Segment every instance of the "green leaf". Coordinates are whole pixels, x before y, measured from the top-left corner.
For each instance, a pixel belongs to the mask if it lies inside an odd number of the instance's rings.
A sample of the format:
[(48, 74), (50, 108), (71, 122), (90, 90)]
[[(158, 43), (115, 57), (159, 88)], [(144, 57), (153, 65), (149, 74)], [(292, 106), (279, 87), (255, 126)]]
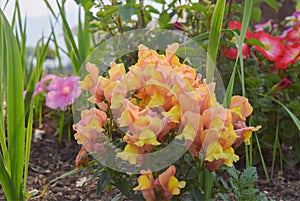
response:
[(156, 2), (162, 4), (166, 4), (165, 0), (153, 0)]
[(265, 4), (266, 3), (270, 6), (277, 12), (279, 11), (279, 7), (277, 1), (275, 0), (265, 0)]
[(88, 12), (93, 5), (95, 4), (93, 0), (76, 0), (74, 1), (78, 4), (81, 4), (85, 11)]
[(199, 13), (207, 10), (208, 9), (201, 4), (199, 3), (192, 3), (192, 7), (195, 11), (199, 12)]
[(296, 11), (299, 11), (300, 9), (300, 1), (298, 1), (296, 5)]
[(260, 21), (262, 12), (260, 8), (257, 7), (253, 7), (251, 15), (251, 19), (255, 21), (255, 22), (259, 22)]
[(158, 22), (161, 28), (163, 28), (168, 24), (170, 20), (170, 16), (167, 11), (163, 11), (165, 12), (162, 12), (158, 20)]
[(255, 45), (260, 47), (264, 47), (264, 45), (258, 40), (254, 38), (250, 38), (250, 39), (245, 40), (245, 44), (246, 43), (249, 45)]
[(160, 14), (160, 12), (152, 6), (150, 5), (146, 5), (145, 8), (146, 11), (151, 13)]
[(211, 23), (209, 39), (208, 46), (208, 52), (207, 50), (208, 57), (206, 63), (206, 77), (207, 83), (209, 83), (213, 81), (214, 76), (215, 64), (219, 47), (220, 36), (221, 32), (222, 23), (225, 10), (226, 0), (218, 0), (213, 15)]
[(118, 6), (118, 11), (122, 20), (124, 21), (128, 21), (130, 20), (132, 15), (134, 11), (134, 9), (130, 6)]
[(105, 188), (110, 182), (113, 176), (111, 172), (109, 171), (102, 171), (102, 172), (99, 177), (98, 179), (99, 179), (97, 183), (97, 189), (96, 194), (99, 195), (103, 192)]
[(256, 180), (257, 182), (258, 177), (256, 169), (256, 167), (253, 167), (251, 166), (247, 168), (241, 173), (240, 178), (240, 185), (243, 187), (250, 187), (252, 183), (253, 184)]

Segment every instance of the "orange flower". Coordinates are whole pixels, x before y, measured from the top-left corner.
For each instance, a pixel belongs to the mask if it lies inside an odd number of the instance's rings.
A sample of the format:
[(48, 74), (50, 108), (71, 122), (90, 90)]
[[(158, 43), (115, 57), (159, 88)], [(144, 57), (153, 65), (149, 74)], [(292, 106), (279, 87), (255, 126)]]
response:
[(87, 71), (90, 74), (86, 75), (86, 76), (83, 81), (79, 81), (80, 87), (84, 90), (91, 90), (91, 93), (94, 94), (95, 87), (97, 86), (98, 81), (98, 77), (99, 71), (96, 65), (88, 62), (85, 67)]
[(258, 131), (261, 127), (262, 126), (251, 127), (253, 126), (247, 127), (246, 124), (243, 122), (239, 121), (240, 122), (236, 122), (235, 126), (239, 129), (235, 130), (235, 132), (238, 137), (234, 143), (233, 147), (236, 148), (241, 145), (240, 144), (244, 141), (248, 146), (250, 144), (250, 140), (253, 131)]
[(180, 189), (184, 188), (186, 184), (186, 182), (184, 181), (178, 181), (178, 179), (174, 176), (176, 172), (176, 170), (175, 166), (171, 165), (166, 171), (159, 175), (158, 180), (157, 178), (155, 183), (156, 183), (162, 188), (163, 192), (163, 199), (166, 201), (170, 200), (173, 195), (179, 195), (180, 193)]
[(220, 118), (224, 122), (225, 126), (229, 126), (230, 122), (231, 124), (232, 118), (231, 111), (227, 109), (226, 109), (222, 106), (218, 106), (220, 107), (212, 107), (208, 109), (205, 110), (202, 115), (204, 125), (206, 128), (210, 128), (211, 121), (215, 119), (216, 117)]
[(150, 170), (144, 171), (146, 170), (142, 170), (141, 173), (141, 174), (138, 179), (138, 183), (139, 185), (132, 190), (139, 191), (141, 191), (143, 196), (146, 201), (155, 201), (156, 199), (154, 188), (154, 181), (152, 173)]
[(230, 109), (232, 114), (233, 119), (232, 122), (235, 122), (239, 120), (243, 121), (253, 112), (253, 108), (252, 107), (249, 103), (247, 98), (240, 96), (233, 96), (231, 99), (230, 105)]
[[(206, 152), (206, 154), (205, 161), (212, 162), (216, 161), (221, 160), (223, 161), (225, 165), (230, 166), (234, 165), (233, 164), (233, 162), (235, 162), (239, 160), (239, 156), (235, 155), (233, 148), (231, 148), (231, 147), (225, 150), (224, 151), (222, 146), (219, 142), (215, 142), (210, 144), (209, 144), (205, 152)], [(211, 169), (216, 169), (215, 167), (211, 167)], [(220, 165), (219, 161), (216, 165)]]

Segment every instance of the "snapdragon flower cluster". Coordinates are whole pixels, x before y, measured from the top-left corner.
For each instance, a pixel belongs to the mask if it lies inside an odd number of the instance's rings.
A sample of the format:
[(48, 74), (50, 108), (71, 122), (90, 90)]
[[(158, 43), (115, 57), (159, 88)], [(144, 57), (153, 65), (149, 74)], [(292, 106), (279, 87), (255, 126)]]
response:
[[(80, 158), (85, 152), (103, 154), (106, 150), (103, 144), (103, 133), (115, 141), (115, 136), (111, 137), (113, 132), (119, 133), (119, 139), (126, 143), (125, 148), (117, 154), (119, 158), (133, 165), (141, 165), (146, 162), (145, 155), (164, 148), (165, 143), (170, 141), (175, 132), (175, 140), (181, 140), (186, 148), (193, 157), (199, 157), (204, 152), (204, 160), (210, 170), (214, 171), (223, 164), (231, 167), (239, 158), (234, 149), (244, 142), (249, 145), (252, 132), (257, 130), (261, 127), (248, 127), (245, 122), (246, 118), (252, 113), (253, 109), (246, 98), (239, 96), (233, 96), (229, 108), (225, 108), (217, 101), (215, 93), (215, 83), (206, 83), (193, 67), (181, 62), (175, 54), (180, 45), (176, 43), (168, 46), (164, 55), (143, 45), (139, 46), (137, 63), (131, 66), (127, 72), (123, 63), (112, 62), (108, 71), (108, 76), (99, 76), (99, 70), (95, 64), (87, 63), (85, 67), (88, 73), (83, 80), (78, 82), (82, 89), (88, 91), (92, 95), (88, 100), (97, 106), (82, 111), (80, 121), (74, 125), (76, 140), (83, 146), (76, 163), (80, 164)], [(180, 189), (185, 186), (185, 182), (179, 182), (175, 175), (175, 166), (171, 166), (154, 181), (151, 170), (143, 170), (138, 180), (139, 185), (133, 190), (141, 190), (146, 200), (155, 200), (158, 191), (164, 200), (169, 200), (172, 196), (180, 194)]]

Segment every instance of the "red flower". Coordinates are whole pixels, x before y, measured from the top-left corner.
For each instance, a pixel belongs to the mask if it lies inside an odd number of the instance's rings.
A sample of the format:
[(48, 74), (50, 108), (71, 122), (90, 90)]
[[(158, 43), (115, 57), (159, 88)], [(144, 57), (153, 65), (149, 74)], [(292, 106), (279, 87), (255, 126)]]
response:
[(278, 83), (272, 87), (271, 92), (271, 93), (275, 93), (276, 92), (287, 88), (291, 86), (292, 85), (292, 81), (288, 78), (286, 77), (284, 78)]
[(296, 44), (292, 45), (284, 45), (284, 50), (280, 56), (276, 58), (275, 63), (275, 68), (280, 69), (286, 69), (289, 64), (291, 64), (295, 63), (298, 58), (299, 58), (300, 54), (300, 44)]
[(174, 25), (173, 25), (175, 29), (180, 30), (184, 30), (185, 26), (181, 23), (179, 22), (175, 22)]
[(296, 26), (292, 29), (288, 31), (284, 39), (289, 42), (300, 43), (300, 25)]
[[(233, 37), (231, 40), (231, 42), (235, 44), (236, 48), (230, 47), (223, 47), (222, 50), (223, 53), (226, 58), (235, 59), (237, 59), (236, 58), (238, 54), (238, 48), (237, 44), (236, 37)], [(229, 22), (229, 27), (231, 30), (235, 30), (236, 29), (240, 31), (242, 27), (242, 24), (238, 21), (233, 20)], [(250, 55), (250, 49), (248, 45), (244, 43), (242, 45), (242, 50), (243, 58), (248, 58)], [(250, 38), (254, 35), (253, 34), (251, 31), (247, 31), (246, 34), (245, 38), (249, 39)]]
[[(228, 58), (232, 59), (236, 59), (236, 58), (238, 54), (238, 48), (229, 47), (227, 48), (222, 48), (222, 51), (225, 57)], [(242, 45), (242, 50), (243, 58), (248, 58), (250, 55), (250, 49), (248, 45), (244, 43)]]
[[(231, 30), (235, 30), (236, 29), (240, 31), (242, 27), (242, 23), (238, 21), (233, 20), (229, 22), (229, 27)], [(246, 33), (245, 38), (248, 39), (253, 37), (253, 32), (249, 31), (246, 31)]]
[(282, 42), (282, 39), (277, 37), (272, 36), (264, 32), (258, 32), (254, 34), (254, 38), (255, 38), (261, 42), (264, 46), (265, 47), (255, 46), (255, 48), (259, 51), (267, 58), (272, 61), (275, 61), (282, 53), (284, 46)]

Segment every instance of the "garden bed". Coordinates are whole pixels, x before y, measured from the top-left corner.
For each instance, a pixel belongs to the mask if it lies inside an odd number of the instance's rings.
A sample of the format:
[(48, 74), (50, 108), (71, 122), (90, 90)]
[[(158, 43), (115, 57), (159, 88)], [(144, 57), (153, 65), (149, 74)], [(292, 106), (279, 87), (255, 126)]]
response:
[[(69, 141), (65, 140), (61, 143), (58, 142), (58, 138), (50, 127), (45, 125), (44, 129), (46, 132), (42, 135), (42, 139), (37, 139), (32, 145), (29, 169), (28, 185), (27, 189), (30, 191), (35, 189), (39, 191), (37, 195), (29, 200), (49, 200), (53, 201), (70, 200), (90, 200), (88, 201), (96, 200), (109, 201), (118, 193), (114, 190), (102, 193), (100, 197), (96, 197), (96, 191), (97, 185), (96, 180), (89, 182), (86, 186), (82, 187), (78, 186), (78, 182), (82, 181), (83, 178), (89, 178), (89, 170), (83, 171), (52, 183), (48, 188), (44, 195), (42, 195), (42, 191), (49, 182), (59, 176), (62, 175), (75, 168), (75, 158), (80, 148), (80, 147), (75, 140)], [(259, 179), (256, 183), (256, 188), (258, 188), (270, 198), (277, 200), (298, 200), (300, 197), (300, 176), (299, 167), (289, 168), (291, 167), (284, 167), (284, 177), (282, 178), (278, 176), (274, 177), (268, 184), (265, 179), (262, 168), (258, 167)], [(239, 169), (243, 169), (243, 161), (240, 161), (237, 165)], [(0, 196), (0, 200), (4, 200), (3, 192), (1, 191)]]

